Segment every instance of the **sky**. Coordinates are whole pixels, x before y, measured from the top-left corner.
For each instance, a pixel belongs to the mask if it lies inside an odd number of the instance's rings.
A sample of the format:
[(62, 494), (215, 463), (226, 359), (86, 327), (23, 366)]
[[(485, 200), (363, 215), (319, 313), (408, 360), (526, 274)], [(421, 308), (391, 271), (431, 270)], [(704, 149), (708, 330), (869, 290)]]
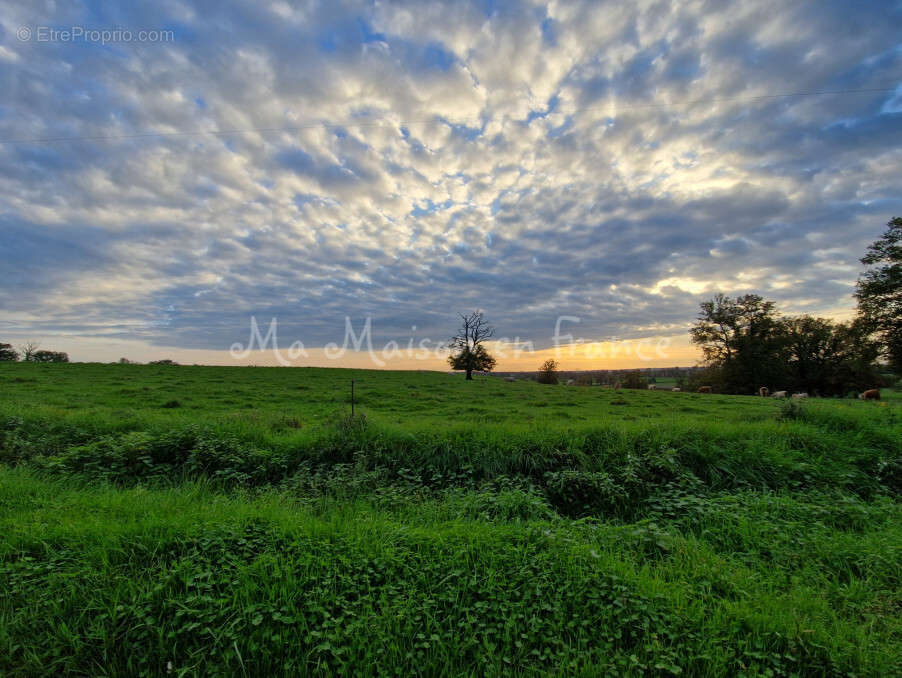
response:
[[(184, 362), (446, 368), (437, 349), (455, 332), (457, 314), (481, 308), (497, 330), (500, 369), (534, 369), (545, 357), (557, 355), (565, 369), (587, 369), (694, 364), (699, 358), (686, 335), (701, 302), (716, 293), (764, 295), (785, 311), (847, 319), (862, 252), (902, 210), (902, 1), (584, 2), (349, 2), (0, 0), (0, 342), (38, 341), (77, 360), (174, 359)], [(264, 340), (275, 317), (279, 354), (252, 341), (252, 318)]]

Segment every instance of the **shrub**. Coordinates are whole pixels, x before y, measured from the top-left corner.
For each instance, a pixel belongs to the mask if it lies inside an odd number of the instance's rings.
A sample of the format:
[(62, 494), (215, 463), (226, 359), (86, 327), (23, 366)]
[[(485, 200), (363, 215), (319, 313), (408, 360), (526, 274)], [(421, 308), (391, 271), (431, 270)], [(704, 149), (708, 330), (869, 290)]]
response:
[(562, 513), (571, 516), (602, 514), (616, 514), (623, 508), (629, 496), (624, 488), (618, 485), (612, 476), (603, 471), (594, 472), (575, 470), (564, 470), (546, 473), (544, 477), (546, 495), (553, 506)]
[(489, 487), (474, 491), (455, 491), (456, 501), (460, 507), (461, 517), (491, 521), (514, 522), (537, 520), (548, 520), (555, 517), (555, 513), (545, 497), (532, 491), (515, 488), (497, 490)]
[(784, 401), (781, 405), (778, 417), (782, 420), (796, 420), (803, 419), (805, 415), (804, 407), (797, 400), (789, 399)]
[(548, 359), (540, 366), (537, 378), (538, 383), (553, 385), (558, 383), (558, 372), (559, 364), (553, 359)]
[(19, 355), (12, 345), (4, 343), (0, 343), (0, 362), (13, 362), (18, 361)]

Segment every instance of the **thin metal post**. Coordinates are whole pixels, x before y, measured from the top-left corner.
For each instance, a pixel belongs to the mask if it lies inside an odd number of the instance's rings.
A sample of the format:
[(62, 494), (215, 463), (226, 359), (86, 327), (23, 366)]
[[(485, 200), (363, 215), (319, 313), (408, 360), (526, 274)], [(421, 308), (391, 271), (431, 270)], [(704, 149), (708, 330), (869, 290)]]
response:
[(351, 379), (351, 412), (352, 418), (354, 417), (355, 407), (355, 380)]

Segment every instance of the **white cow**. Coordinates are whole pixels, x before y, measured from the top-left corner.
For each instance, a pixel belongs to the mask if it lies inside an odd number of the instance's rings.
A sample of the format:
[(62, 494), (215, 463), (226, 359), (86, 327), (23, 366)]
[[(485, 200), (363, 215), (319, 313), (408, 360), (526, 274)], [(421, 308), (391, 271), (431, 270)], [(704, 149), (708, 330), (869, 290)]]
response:
[(652, 391), (656, 390), (656, 385), (654, 384), (649, 384), (648, 386), (648, 390)]
[(775, 398), (786, 398), (787, 396), (787, 391), (783, 390), (784, 391), (776, 391), (772, 393), (770, 397)]
[(679, 392), (682, 390), (678, 387), (674, 387), (670, 390), (673, 392)]
[(794, 393), (792, 396), (793, 399), (805, 399), (809, 397), (807, 392), (801, 392), (799, 393)]

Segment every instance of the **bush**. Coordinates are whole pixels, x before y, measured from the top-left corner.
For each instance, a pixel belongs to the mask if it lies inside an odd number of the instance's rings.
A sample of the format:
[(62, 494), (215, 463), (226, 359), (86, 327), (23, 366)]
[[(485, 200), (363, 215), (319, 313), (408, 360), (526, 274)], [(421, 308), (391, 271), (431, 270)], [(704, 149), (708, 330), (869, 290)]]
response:
[(15, 362), (19, 360), (19, 355), (12, 345), (4, 343), (0, 343), (0, 362)]
[(537, 520), (550, 520), (557, 516), (545, 497), (531, 490), (518, 488), (496, 489), (489, 486), (476, 491), (456, 491), (450, 496), (455, 497), (460, 506), (461, 517), (491, 521), (514, 522)]
[(624, 506), (629, 494), (605, 471), (592, 472), (575, 470), (565, 470), (556, 472), (547, 472), (544, 477), (546, 494), (551, 504), (562, 513), (571, 516), (618, 513)]
[(543, 384), (554, 385), (559, 383), (558, 374), (558, 363), (553, 359), (548, 359), (540, 366), (536, 381)]
[(796, 420), (803, 419), (805, 414), (804, 408), (800, 403), (793, 399), (786, 399), (781, 405), (778, 417), (782, 420)]
[(647, 380), (642, 377), (639, 370), (628, 371), (622, 382), (622, 387), (629, 389), (646, 389), (648, 384)]

